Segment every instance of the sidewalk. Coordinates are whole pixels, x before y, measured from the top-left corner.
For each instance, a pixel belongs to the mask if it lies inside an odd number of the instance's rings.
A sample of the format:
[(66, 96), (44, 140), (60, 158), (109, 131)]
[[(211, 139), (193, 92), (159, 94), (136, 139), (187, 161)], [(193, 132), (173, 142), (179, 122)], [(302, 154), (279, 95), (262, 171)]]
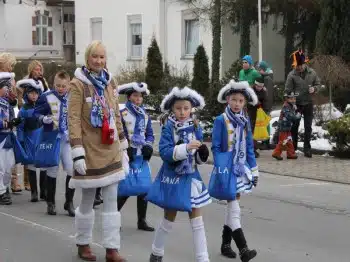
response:
[[(277, 161), (271, 157), (272, 151), (260, 151), (260, 158), (257, 159), (259, 167), (259, 171), (262, 173), (268, 173), (276, 175), (288, 176), (295, 177), (319, 180), (346, 184), (350, 184), (350, 160), (343, 160), (332, 157), (326, 157), (318, 155), (314, 155), (311, 159), (304, 157), (302, 153), (297, 160), (289, 160)], [(210, 155), (208, 163), (212, 164), (212, 155)], [(155, 150), (157, 155), (159, 155), (157, 147)], [(210, 149), (210, 143), (206, 143)], [(158, 147), (158, 143), (154, 144)]]

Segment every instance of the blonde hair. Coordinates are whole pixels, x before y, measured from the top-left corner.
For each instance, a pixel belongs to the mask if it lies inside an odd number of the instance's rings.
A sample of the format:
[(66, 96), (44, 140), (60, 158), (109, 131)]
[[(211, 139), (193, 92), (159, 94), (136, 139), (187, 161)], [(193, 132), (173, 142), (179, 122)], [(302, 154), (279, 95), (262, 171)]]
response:
[(65, 70), (62, 70), (58, 71), (55, 75), (54, 80), (59, 79), (63, 80), (67, 80), (70, 81), (71, 79), (69, 74)]
[(43, 75), (44, 73), (44, 68), (41, 62), (37, 60), (33, 60), (28, 66), (28, 75), (31, 76), (31, 74), (35, 68), (35, 67), (39, 66), (41, 68), (42, 72)]
[[(96, 41), (91, 42), (87, 48), (86, 47), (85, 56), (85, 64), (87, 68), (88, 66), (88, 60), (92, 52), (93, 53), (98, 47), (102, 47), (105, 51), (106, 53), (106, 49), (105, 47), (102, 43), (102, 42), (98, 40), (94, 40)], [(106, 68), (106, 65), (105, 66)]]
[(13, 54), (9, 53), (0, 53), (0, 71), (7, 71), (7, 68), (10, 67), (14, 67), (16, 63), (16, 58)]

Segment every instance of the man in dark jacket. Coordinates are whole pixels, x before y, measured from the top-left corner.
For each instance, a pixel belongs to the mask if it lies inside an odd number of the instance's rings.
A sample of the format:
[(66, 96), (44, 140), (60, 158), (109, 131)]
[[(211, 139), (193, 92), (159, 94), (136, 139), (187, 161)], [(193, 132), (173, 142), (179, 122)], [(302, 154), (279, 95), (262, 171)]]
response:
[[(285, 93), (293, 92), (298, 94), (296, 101), (297, 112), (303, 115), (304, 119), (304, 128), (305, 132), (304, 137), (304, 153), (305, 157), (311, 158), (312, 157), (310, 141), (312, 132), (313, 112), (313, 102), (312, 97), (317, 91), (320, 87), (320, 80), (316, 72), (305, 64), (305, 60), (306, 58), (304, 54), (300, 49), (293, 54), (295, 67), (288, 75), (285, 85)], [(298, 140), (298, 132), (300, 123), (300, 119), (299, 121), (294, 122), (291, 132), (294, 146), (297, 150)]]

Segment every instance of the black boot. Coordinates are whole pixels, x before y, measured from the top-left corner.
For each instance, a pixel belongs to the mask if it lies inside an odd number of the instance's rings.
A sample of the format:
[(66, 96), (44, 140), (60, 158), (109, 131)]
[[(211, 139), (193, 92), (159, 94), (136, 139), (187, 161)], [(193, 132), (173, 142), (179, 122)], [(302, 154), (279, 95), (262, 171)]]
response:
[(118, 196), (117, 199), (117, 203), (118, 211), (120, 211), (126, 202), (129, 197), (127, 196)]
[(237, 257), (236, 253), (232, 250), (231, 245), (232, 236), (232, 232), (231, 228), (226, 225), (224, 225), (222, 233), (222, 237), (221, 254), (224, 256), (229, 258), (233, 258), (233, 259)]
[(158, 256), (151, 254), (150, 257), (149, 262), (162, 262), (163, 261), (162, 258), (164, 257)]
[(30, 185), (31, 193), (31, 202), (38, 202), (38, 197), (37, 182), (37, 178), (36, 171), (30, 170), (28, 170), (28, 176)]
[(239, 228), (232, 232), (232, 236), (238, 248), (240, 253), (240, 257), (242, 262), (247, 262), (254, 258), (257, 254), (256, 250), (250, 250), (247, 245), (247, 244), (242, 228)]
[(66, 198), (64, 205), (64, 210), (66, 210), (67, 211), (69, 216), (71, 217), (75, 217), (75, 209), (73, 203), (73, 199), (75, 191), (75, 189), (73, 189), (69, 188), (69, 182), (71, 178), (72, 177), (67, 175), (66, 180), (66, 186), (65, 191), (66, 189), (65, 196), (65, 200)]
[(11, 197), (10, 199), (9, 196), (5, 193), (1, 195), (0, 196), (0, 205), (11, 205), (12, 203)]
[(101, 192), (101, 188), (97, 188), (96, 190), (94, 203), (93, 206), (94, 207), (95, 207), (103, 203), (102, 195)]
[(46, 197), (47, 205), (47, 214), (52, 215), (56, 215), (55, 202), (56, 184), (56, 178), (54, 178), (47, 176), (46, 179), (46, 187), (47, 193)]
[(137, 197), (137, 204), (138, 222), (138, 229), (144, 231), (153, 232), (154, 230), (154, 228), (148, 225), (147, 221), (146, 220), (146, 215), (148, 202), (144, 200), (145, 196), (146, 195), (141, 195)]
[(45, 171), (40, 171), (40, 178), (39, 182), (40, 190), (40, 199), (44, 201), (46, 200), (46, 183), (47, 171), (43, 170)]

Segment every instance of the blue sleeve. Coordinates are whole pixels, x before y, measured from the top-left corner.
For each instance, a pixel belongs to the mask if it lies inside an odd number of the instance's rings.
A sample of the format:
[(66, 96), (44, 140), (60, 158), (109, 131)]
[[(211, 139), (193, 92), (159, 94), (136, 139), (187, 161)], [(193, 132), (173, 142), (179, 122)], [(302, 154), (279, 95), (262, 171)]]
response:
[(155, 140), (151, 120), (148, 116), (148, 121), (145, 132), (145, 137), (146, 143), (150, 144), (151, 145), (153, 144), (154, 140)]
[[(24, 140), (24, 127), (25, 123), (23, 120), (16, 128), (17, 137), (19, 141), (19, 142), (23, 142)], [(19, 112), (18, 111), (18, 116), (16, 117), (20, 118), (25, 119), (23, 116), (23, 106)]]
[(220, 116), (215, 119), (212, 132), (212, 145), (211, 149), (213, 154), (214, 159), (215, 158), (217, 154), (221, 152), (222, 144), (221, 146), (222, 140), (221, 138), (223, 130), (223, 125), (222, 116)]
[(257, 166), (254, 149), (254, 145), (253, 136), (250, 126), (249, 121), (248, 123), (249, 127), (247, 128), (246, 143), (246, 148), (247, 154), (246, 159), (249, 166), (252, 169), (256, 168)]
[(160, 156), (164, 162), (173, 163), (177, 162), (173, 159), (173, 154), (175, 146), (175, 145), (172, 133), (171, 128), (169, 125), (165, 125), (164, 127), (163, 125), (159, 144), (159, 148)]
[(195, 130), (195, 134), (196, 140), (197, 140), (201, 142), (203, 142), (203, 129), (199, 126), (198, 127), (197, 126)]
[(51, 110), (50, 106), (47, 101), (47, 99), (45, 95), (41, 95), (39, 99), (36, 104), (34, 111), (34, 113), (33, 113), (35, 117), (39, 118), (40, 122), (44, 116), (49, 115), (51, 114)]
[(0, 129), (4, 129), (3, 120), (0, 120)]

